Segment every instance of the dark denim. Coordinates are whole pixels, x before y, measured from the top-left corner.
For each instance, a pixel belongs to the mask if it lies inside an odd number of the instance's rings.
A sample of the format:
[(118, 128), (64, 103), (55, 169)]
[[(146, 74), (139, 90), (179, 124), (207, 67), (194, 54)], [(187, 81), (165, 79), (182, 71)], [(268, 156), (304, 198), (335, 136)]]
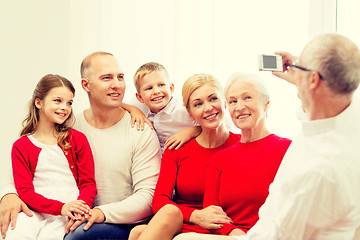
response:
[(83, 230), (84, 226), (85, 226), (86, 222), (79, 226), (73, 231), (70, 232), (64, 236), (64, 240), (127, 240), (129, 236), (130, 230), (136, 225), (121, 224), (99, 223), (95, 223), (86, 231)]

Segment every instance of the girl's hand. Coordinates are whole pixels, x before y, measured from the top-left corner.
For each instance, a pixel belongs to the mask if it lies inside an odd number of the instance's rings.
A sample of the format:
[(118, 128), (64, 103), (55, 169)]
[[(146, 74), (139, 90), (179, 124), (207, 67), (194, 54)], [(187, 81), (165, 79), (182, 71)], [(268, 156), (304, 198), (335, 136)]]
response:
[(230, 224), (233, 222), (232, 221), (223, 210), (221, 207), (212, 205), (200, 210), (196, 210), (191, 214), (190, 218), (190, 222), (194, 224), (196, 224), (203, 228), (208, 229), (219, 229), (223, 227), (223, 224)]
[(68, 216), (70, 219), (75, 220), (81, 216), (82, 216), (89, 213), (90, 211), (90, 207), (82, 200), (74, 200), (63, 205), (61, 212), (62, 215), (64, 216)]
[(75, 220), (79, 221), (83, 219), (86, 219), (86, 216), (90, 216), (91, 214), (91, 212), (87, 213), (89, 214), (82, 215), (78, 213), (74, 212), (73, 213), (73, 214), (75, 218)]

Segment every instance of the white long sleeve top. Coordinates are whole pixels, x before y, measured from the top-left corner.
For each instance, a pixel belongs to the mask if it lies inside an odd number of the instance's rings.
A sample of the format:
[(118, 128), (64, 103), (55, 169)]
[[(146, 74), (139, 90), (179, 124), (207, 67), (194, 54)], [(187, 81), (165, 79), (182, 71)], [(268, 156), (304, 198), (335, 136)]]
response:
[(178, 103), (177, 99), (173, 97), (166, 106), (166, 107), (157, 113), (151, 112), (149, 108), (143, 112), (146, 116), (152, 123), (157, 134), (159, 140), (162, 153), (164, 152), (165, 148), (165, 143), (168, 138), (180, 131), (184, 129), (189, 127), (198, 125), (195, 121), (191, 120), (189, 116), (185, 107)]
[(260, 219), (245, 237), (238, 237), (238, 239), (263, 240), (276, 240), (280, 239), (293, 240), (309, 239), (314, 240), (342, 240), (353, 239), (355, 230), (360, 226), (360, 103), (353, 101), (349, 107), (336, 117), (313, 121), (303, 121), (301, 134), (290, 146), (281, 164), (273, 183), (270, 185), (269, 196), (259, 212)]
[(93, 205), (102, 210), (106, 217), (106, 222), (111, 223), (135, 223), (152, 215), (151, 203), (159, 172), (161, 155), (160, 152), (159, 142), (155, 132), (146, 125), (144, 131), (139, 131), (135, 128), (131, 128), (131, 118), (129, 113), (125, 111), (125, 114), (119, 122), (113, 126), (105, 129), (98, 129), (93, 127), (87, 123), (83, 114), (77, 115), (75, 128), (86, 135), (93, 151), (95, 168), (95, 178), (98, 192)]

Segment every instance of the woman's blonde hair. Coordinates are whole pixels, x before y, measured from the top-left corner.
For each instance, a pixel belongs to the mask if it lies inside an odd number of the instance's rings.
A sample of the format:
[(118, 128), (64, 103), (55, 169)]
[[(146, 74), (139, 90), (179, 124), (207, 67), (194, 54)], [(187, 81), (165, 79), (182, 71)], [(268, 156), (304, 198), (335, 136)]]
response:
[(222, 89), (221, 85), (216, 78), (215, 79), (212, 75), (206, 74), (195, 74), (187, 79), (183, 85), (182, 91), (183, 103), (183, 104), (188, 110), (189, 106), (189, 99), (192, 93), (199, 88), (206, 84), (208, 84), (216, 88), (223, 99), (225, 98), (222, 94)]

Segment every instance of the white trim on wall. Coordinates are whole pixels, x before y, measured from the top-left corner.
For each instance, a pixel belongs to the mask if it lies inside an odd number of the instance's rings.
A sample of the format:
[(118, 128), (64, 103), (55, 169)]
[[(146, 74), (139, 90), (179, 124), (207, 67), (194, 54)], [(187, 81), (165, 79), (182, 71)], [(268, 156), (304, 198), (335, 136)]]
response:
[(336, 12), (337, 4), (337, 0), (311, 0), (309, 6), (309, 39), (310, 39), (319, 34), (329, 32), (336, 32), (337, 16)]

